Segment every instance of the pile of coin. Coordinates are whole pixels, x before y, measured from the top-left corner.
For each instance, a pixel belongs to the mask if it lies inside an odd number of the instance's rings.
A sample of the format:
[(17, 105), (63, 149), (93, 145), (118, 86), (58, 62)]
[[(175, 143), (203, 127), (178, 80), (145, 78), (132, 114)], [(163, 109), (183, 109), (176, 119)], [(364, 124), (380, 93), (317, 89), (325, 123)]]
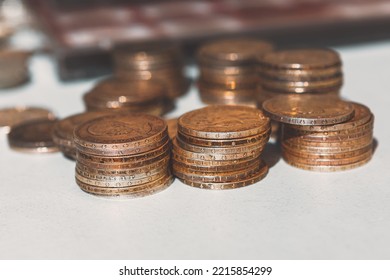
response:
[(336, 97), (307, 95), (291, 95), (275, 97), (264, 102), (263, 106), (266, 113), (273, 119), (283, 123), (281, 144), (283, 159), (292, 166), (308, 170), (330, 172), (351, 169), (363, 165), (371, 159), (373, 151), (373, 132), (374, 116), (366, 106), (357, 103), (342, 101)]
[(343, 82), (342, 65), (340, 57), (338, 53), (330, 49), (298, 49), (296, 50), (290, 50), (270, 52), (266, 54), (257, 57), (258, 63), (257, 71), (259, 78), (258, 97), (258, 101), (260, 105), (266, 100), (281, 94), (297, 93), (324, 94), (338, 94)]
[(267, 175), (268, 167), (260, 157), (265, 146), (268, 141), (270, 132), (270, 121), (260, 110), (244, 106), (222, 105), (214, 105), (189, 112), (181, 116), (178, 120), (178, 126), (177, 135), (173, 142), (172, 166), (175, 176), (184, 183), (194, 187), (209, 189), (231, 189), (246, 186), (259, 181)]
[(58, 147), (65, 157), (76, 160), (76, 149), (73, 138), (73, 134), (76, 127), (88, 121), (104, 116), (111, 114), (111, 112), (105, 111), (93, 111), (91, 112), (86, 112), (74, 115), (68, 117), (58, 121), (54, 126), (52, 133), (52, 138), (54, 142)]
[(74, 132), (74, 141), (76, 148), (76, 182), (83, 191), (94, 195), (106, 197), (137, 197), (149, 195), (167, 188), (173, 181), (169, 165), (171, 148), (171, 142), (168, 135), (166, 122), (159, 117), (140, 113), (128, 113), (104, 116), (84, 123), (77, 127)]
[(114, 77), (110, 77), (97, 83), (95, 87), (83, 96), (85, 105), (88, 111), (101, 110), (124, 110), (132, 112), (143, 112), (155, 115), (162, 115), (174, 108), (173, 103), (167, 96), (165, 87), (157, 81), (144, 81), (140, 80), (136, 81), (120, 79)]
[(198, 82), (198, 87), (202, 101), (207, 104), (225, 104), (256, 105), (256, 87), (258, 83), (258, 78), (256, 74), (256, 56), (260, 57), (274, 48), (269, 42), (253, 39), (225, 39), (208, 43), (202, 46), (197, 53), (200, 75)]
[(167, 90), (167, 95), (172, 99), (180, 96), (186, 93), (189, 87), (190, 81), (184, 76), (184, 64), (180, 49), (177, 45), (166, 43), (168, 44), (155, 44), (127, 46), (117, 47), (113, 53), (115, 75), (121, 79), (138, 80), (150, 80), (162, 82)]
[(25, 83), (29, 80), (28, 59), (30, 57), (30, 53), (25, 51), (13, 49), (4, 49), (0, 51), (0, 69), (1, 73), (0, 78), (0, 88), (9, 88), (18, 86)]

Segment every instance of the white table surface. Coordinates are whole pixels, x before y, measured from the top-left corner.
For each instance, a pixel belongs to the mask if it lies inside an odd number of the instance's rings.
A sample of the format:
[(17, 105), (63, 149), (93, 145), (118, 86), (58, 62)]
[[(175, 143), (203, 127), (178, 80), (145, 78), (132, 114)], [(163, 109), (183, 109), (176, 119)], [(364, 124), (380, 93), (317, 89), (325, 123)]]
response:
[[(74, 181), (74, 162), (66, 159), (60, 154), (32, 155), (15, 152), (9, 149), (5, 135), (0, 135), (0, 259), (390, 259), (390, 42), (386, 42), (338, 49), (344, 62), (345, 83), (341, 96), (368, 105), (376, 116), (374, 133), (378, 144), (374, 157), (367, 165), (353, 170), (333, 173), (320, 173), (301, 170), (290, 166), (281, 160), (271, 168), (267, 177), (255, 185), (230, 191), (211, 191), (188, 187), (177, 180), (170, 188), (155, 195), (139, 199), (116, 201), (97, 198), (81, 191)], [(24, 87), (0, 92), (0, 107), (19, 105), (49, 106), (60, 118), (83, 111), (81, 96), (92, 86), (93, 81), (86, 81), (62, 84), (56, 77), (52, 61), (44, 56), (33, 58), (31, 65), (32, 82)], [(179, 100), (177, 110), (170, 115), (175, 116), (202, 105), (193, 88), (190, 93)]]

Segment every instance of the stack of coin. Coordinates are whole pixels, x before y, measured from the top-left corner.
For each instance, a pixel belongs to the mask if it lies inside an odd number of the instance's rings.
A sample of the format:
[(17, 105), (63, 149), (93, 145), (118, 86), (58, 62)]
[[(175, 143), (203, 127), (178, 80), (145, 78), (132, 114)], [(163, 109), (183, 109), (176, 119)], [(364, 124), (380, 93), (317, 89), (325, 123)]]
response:
[(202, 46), (199, 50), (197, 56), (200, 72), (200, 77), (198, 83), (199, 90), (202, 101), (207, 104), (225, 104), (256, 105), (256, 87), (258, 83), (258, 78), (256, 74), (256, 56), (261, 56), (272, 50), (273, 46), (269, 43), (264, 41), (253, 39), (225, 39), (208, 43)]
[(363, 165), (371, 159), (373, 151), (373, 128), (374, 116), (366, 106), (356, 103), (342, 101), (336, 97), (301, 95), (291, 95), (272, 98), (263, 103), (264, 109), (271, 118), (284, 123), (282, 131), (282, 154), (285, 161), (293, 166), (308, 170), (330, 172), (351, 169)]
[(214, 105), (186, 113), (179, 118), (177, 135), (173, 142), (173, 161), (172, 166), (174, 174), (184, 183), (194, 187), (210, 189), (231, 189), (250, 185), (264, 178), (268, 171), (268, 167), (260, 157), (263, 150), (269, 138), (270, 130), (270, 121), (260, 110), (244, 106)]
[(172, 102), (167, 96), (165, 87), (160, 83), (156, 81), (144, 81), (140, 80), (136, 81), (119, 79), (114, 77), (112, 77), (99, 82), (91, 91), (90, 91), (84, 95), (84, 102), (88, 111), (101, 110), (124, 110), (134, 112), (143, 112), (155, 115), (162, 115), (173, 108)]
[(76, 149), (73, 138), (73, 134), (76, 127), (86, 122), (97, 118), (108, 115), (113, 113), (106, 111), (93, 111), (91, 112), (87, 112), (74, 115), (70, 116), (59, 121), (55, 124), (52, 133), (52, 137), (54, 142), (65, 156), (70, 159), (76, 159)]
[(122, 79), (139, 80), (151, 80), (158, 81), (164, 84), (167, 90), (167, 95), (172, 99), (180, 96), (186, 93), (189, 87), (190, 81), (184, 76), (184, 64), (180, 49), (177, 45), (171, 44), (154, 44), (152, 45), (141, 45), (121, 47), (116, 48), (113, 53), (114, 61), (114, 69), (116, 76)]
[(27, 64), (30, 53), (22, 50), (5, 49), (0, 51), (0, 73), (1, 71), (0, 80), (0, 88), (6, 88), (15, 87), (25, 83), (29, 80), (28, 64)]
[(263, 101), (281, 94), (297, 93), (324, 94), (338, 94), (343, 82), (343, 76), (341, 67), (342, 63), (338, 53), (329, 49), (299, 49), (297, 50), (290, 50), (270, 52), (264, 55), (257, 57), (258, 63), (257, 71), (259, 77), (258, 100), (260, 106)]
[(59, 152), (58, 148), (53, 141), (51, 137), (52, 130), (56, 120), (46, 119), (37, 119), (35, 120), (29, 121), (21, 123), (13, 127), (11, 131), (8, 135), (8, 140), (9, 146), (13, 149), (17, 151), (29, 153), (46, 153)]
[(140, 113), (128, 113), (104, 116), (84, 123), (76, 128), (74, 132), (74, 141), (76, 148), (76, 182), (82, 190), (94, 195), (108, 197), (138, 197), (152, 194), (168, 187), (173, 181), (169, 165), (171, 148), (171, 142), (168, 135), (166, 122), (158, 117)]

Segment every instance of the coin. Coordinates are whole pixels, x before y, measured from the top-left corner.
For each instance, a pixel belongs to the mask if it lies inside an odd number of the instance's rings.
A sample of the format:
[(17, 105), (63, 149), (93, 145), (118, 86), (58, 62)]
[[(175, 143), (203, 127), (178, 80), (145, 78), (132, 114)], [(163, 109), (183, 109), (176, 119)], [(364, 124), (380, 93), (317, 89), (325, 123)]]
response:
[(129, 113), (127, 114), (119, 114), (102, 117), (85, 123), (76, 128), (74, 132), (74, 141), (77, 147), (81, 149), (89, 149), (88, 153), (94, 153), (98, 155), (122, 155), (123, 151), (129, 150), (134, 148), (136, 153), (138, 148), (141, 152), (142, 147), (155, 147), (154, 143), (163, 140), (167, 135), (167, 125), (165, 121), (158, 117), (140, 113)]
[(259, 64), (263, 67), (275, 68), (288, 69), (300, 69), (304, 70), (313, 69), (324, 69), (322, 68), (341, 66), (341, 61), (340, 57), (337, 52), (330, 49), (298, 49), (296, 50), (290, 50), (270, 52), (259, 57), (258, 58)]
[(55, 152), (59, 151), (52, 139), (51, 134), (55, 121), (47, 119), (39, 119), (33, 121), (25, 122), (13, 127), (11, 131), (8, 135), (8, 142), (10, 147), (15, 150), (23, 152), (34, 153), (48, 153)]
[(344, 122), (350, 120), (354, 114), (354, 107), (349, 103), (341, 100), (335, 97), (333, 98), (329, 96), (299, 95), (294, 95), (290, 95), (282, 96), (278, 96), (263, 102), (263, 108), (265, 112), (271, 119), (284, 123), (299, 125), (329, 125)]
[(214, 183), (198, 181), (190, 180), (179, 178), (179, 180), (186, 184), (191, 186), (205, 189), (220, 190), (229, 189), (233, 189), (242, 187), (250, 185), (260, 181), (261, 180), (265, 177), (268, 172), (268, 167), (263, 161), (262, 166), (258, 172), (257, 172), (246, 178), (239, 181), (222, 183)]
[(177, 133), (177, 124), (178, 118), (174, 118), (166, 120), (168, 127), (168, 134), (171, 140), (172, 139), (175, 137), (176, 137)]
[(215, 105), (203, 108), (186, 113), (178, 119), (178, 131), (185, 134), (201, 138), (214, 139), (218, 140), (239, 138), (252, 136), (263, 133), (269, 129), (270, 121), (260, 110), (253, 108), (242, 106)]
[(4, 133), (9, 133), (12, 127), (24, 122), (42, 119), (54, 120), (55, 118), (54, 114), (49, 110), (44, 108), (34, 107), (18, 106), (20, 107), (16, 107), (4, 108), (0, 109), (0, 130)]

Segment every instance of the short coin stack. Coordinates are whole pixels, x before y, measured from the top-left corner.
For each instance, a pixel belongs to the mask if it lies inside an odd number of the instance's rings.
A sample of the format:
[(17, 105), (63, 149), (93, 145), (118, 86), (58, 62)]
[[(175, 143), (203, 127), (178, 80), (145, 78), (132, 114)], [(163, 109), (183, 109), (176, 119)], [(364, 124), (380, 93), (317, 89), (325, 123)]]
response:
[(264, 41), (253, 39), (226, 39), (208, 43), (200, 48), (197, 55), (200, 71), (200, 77), (198, 83), (201, 98), (204, 103), (209, 104), (231, 104), (252, 105), (256, 105), (256, 87), (258, 82), (258, 78), (255, 71), (256, 67), (256, 56), (261, 56), (272, 50), (273, 46), (269, 43)]
[(258, 62), (258, 67), (257, 71), (259, 76), (258, 101), (260, 105), (263, 101), (281, 94), (298, 93), (303, 94), (307, 93), (314, 94), (338, 94), (343, 82), (342, 65), (340, 57), (338, 53), (329, 49), (299, 49), (295, 50), (290, 50), (270, 52), (257, 58)]
[(266, 176), (269, 167), (259, 158), (269, 138), (270, 130), (270, 121), (260, 110), (244, 106), (220, 105), (214, 105), (186, 113), (178, 119), (178, 130), (177, 135), (173, 142), (173, 161), (172, 165), (174, 174), (184, 183), (194, 187), (210, 189), (231, 189), (246, 186), (259, 181)]
[(29, 80), (29, 73), (27, 64), (30, 53), (20, 50), (6, 49), (0, 51), (0, 69), (1, 73), (0, 78), (0, 88), (6, 88), (15, 87), (23, 84)]
[(86, 112), (70, 116), (59, 121), (55, 124), (52, 133), (52, 137), (54, 142), (65, 156), (70, 159), (76, 159), (76, 149), (73, 138), (73, 134), (76, 127), (86, 122), (94, 119), (100, 117), (110, 114), (110, 112), (104, 111), (94, 111), (90, 112)]
[(264, 109), (271, 118), (284, 123), (282, 137), (282, 154), (285, 161), (294, 166), (308, 170), (330, 172), (351, 169), (363, 165), (371, 159), (373, 151), (373, 128), (374, 116), (366, 106), (355, 103), (342, 101), (335, 97), (291, 95), (284, 97), (276, 97), (263, 103)]
[(74, 133), (74, 140), (77, 152), (76, 169), (76, 182), (82, 190), (91, 194), (106, 197), (138, 197), (152, 194), (168, 187), (173, 181), (169, 166), (171, 145), (167, 130), (166, 122), (155, 116), (139, 113), (129, 113), (104, 116), (87, 122), (77, 127)]
[(114, 68), (115, 74), (119, 79), (142, 80), (150, 80), (162, 82), (167, 90), (167, 95), (172, 99), (180, 96), (186, 93), (190, 83), (184, 74), (184, 65), (182, 56), (180, 50), (177, 45), (171, 44), (155, 44), (151, 45), (140, 45), (119, 47), (114, 50)]
[(101, 110), (125, 110), (129, 112), (143, 112), (155, 115), (162, 115), (172, 108), (172, 104), (167, 96), (165, 87), (160, 83), (156, 81), (138, 81), (124, 80), (112, 77), (99, 82), (91, 91), (90, 91), (84, 95), (84, 99), (85, 105), (88, 111)]

